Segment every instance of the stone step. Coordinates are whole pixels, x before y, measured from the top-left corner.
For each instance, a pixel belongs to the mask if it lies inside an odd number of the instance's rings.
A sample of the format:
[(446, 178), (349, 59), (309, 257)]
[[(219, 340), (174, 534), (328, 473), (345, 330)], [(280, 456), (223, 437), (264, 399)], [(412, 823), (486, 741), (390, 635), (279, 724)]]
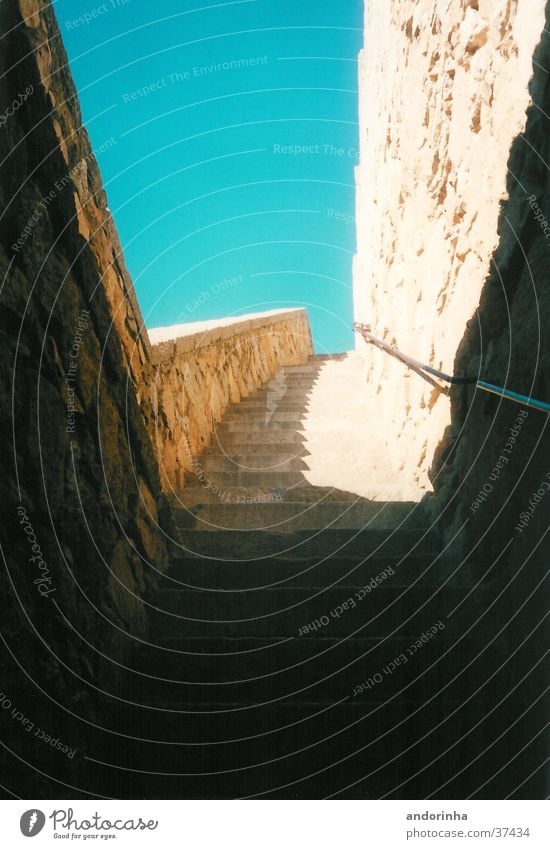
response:
[(322, 354), (314, 353), (308, 357), (308, 361), (330, 362), (333, 361), (337, 363), (342, 361), (357, 362), (364, 362), (363, 356), (357, 354), (357, 353), (354, 349), (347, 351), (334, 353), (328, 352)]
[[(409, 586), (394, 582), (396, 575), (389, 576), (387, 571), (384, 580), (373, 589), (368, 584), (363, 587), (343, 583), (334, 588), (281, 585), (247, 592), (186, 589), (164, 589), (156, 596), (155, 609), (151, 614), (156, 637), (166, 636), (207, 635), (224, 637), (297, 637), (304, 633), (314, 637), (320, 631), (326, 637), (353, 635), (359, 628), (362, 636), (384, 637), (402, 626), (410, 636), (414, 617), (445, 618), (460, 603), (469, 590), (444, 585), (433, 588), (416, 585)], [(323, 628), (309, 627), (319, 621)]]
[(339, 360), (334, 360), (330, 358), (324, 359), (319, 359), (315, 358), (309, 360), (301, 366), (283, 366), (277, 373), (278, 375), (287, 374), (317, 374), (323, 372), (328, 372), (332, 367), (340, 374), (347, 370), (353, 371), (357, 367), (357, 363), (353, 359), (346, 362), (346, 358)]
[(277, 374), (280, 375), (285, 375), (318, 373), (323, 368), (325, 364), (324, 362), (309, 362), (303, 365), (295, 366), (285, 366), (280, 369)]
[(302, 374), (283, 374), (263, 385), (260, 389), (279, 389), (284, 386), (298, 388), (308, 384), (314, 386), (317, 392), (325, 390), (327, 393), (333, 389), (337, 392), (341, 392), (344, 386), (349, 386), (355, 389), (366, 386), (366, 373), (350, 369), (335, 368), (328, 367)]
[[(378, 492), (392, 493), (400, 482), (379, 464), (385, 455), (368, 439), (368, 417), (362, 406), (365, 389), (364, 363), (345, 353), (337, 359), (315, 356), (304, 366), (285, 369), (274, 382), (228, 410), (207, 451), (196, 459), (205, 475), (188, 475), (175, 514), (178, 525), (196, 524), (179, 532), (182, 546), (150, 599), (150, 644), (137, 643), (130, 671), (118, 668), (103, 755), (87, 749), (85, 782), (116, 798), (122, 782), (129, 798), (240, 798), (265, 793), (266, 798), (378, 798), (384, 795), (423, 799), (453, 791), (447, 798), (469, 797), (444, 782), (490, 746), (486, 706), (474, 695), (496, 666), (494, 652), (508, 657), (505, 645), (491, 644), (475, 631), (466, 643), (469, 628), (490, 602), (489, 589), (462, 578), (448, 579), (458, 564), (444, 561), (423, 504), (399, 502), (397, 493), (375, 503), (329, 487), (316, 487), (305, 477), (326, 482), (319, 470), (351, 468), (359, 491), (362, 473)], [(249, 530), (254, 523), (276, 523), (278, 532)], [(221, 522), (247, 530), (198, 530)], [(329, 523), (372, 524), (359, 532)], [(473, 789), (483, 780), (476, 761)], [(317, 478), (306, 469), (309, 462), (317, 466)], [(298, 530), (304, 522), (321, 530)], [(474, 660), (484, 646), (483, 663)], [(440, 621), (445, 627), (427, 635)], [(121, 734), (113, 748), (112, 732)], [(465, 734), (467, 743), (453, 746)], [(463, 601), (457, 614), (446, 618)]]
[(366, 383), (362, 382), (343, 381), (339, 378), (310, 381), (297, 380), (296, 378), (288, 378), (285, 382), (284, 391), (263, 390), (250, 397), (250, 400), (261, 400), (265, 397), (279, 396), (288, 400), (301, 397), (304, 401), (313, 400), (321, 400), (326, 403), (332, 399), (341, 403), (349, 402), (361, 405), (366, 399)]
[(333, 369), (338, 372), (342, 373), (356, 369), (360, 369), (365, 367), (364, 362), (361, 358), (348, 357), (340, 359), (324, 358), (314, 358), (301, 365), (284, 366), (279, 370), (278, 374), (284, 373), (295, 374), (306, 373), (313, 370), (326, 371)]
[(349, 384), (353, 387), (366, 386), (366, 373), (353, 370), (348, 368), (344, 369), (340, 366), (333, 369), (327, 368), (300, 374), (280, 374), (253, 390), (253, 394), (259, 394), (275, 390), (280, 391), (286, 387), (287, 390), (292, 388), (297, 389), (309, 386), (315, 385), (317, 393), (326, 385), (326, 392), (334, 389), (337, 393)]
[[(242, 416), (255, 415), (276, 412), (286, 412), (299, 413), (302, 417), (316, 415), (324, 415), (332, 411), (340, 409), (344, 400), (336, 399), (332, 396), (325, 399), (309, 398), (302, 399), (296, 398), (287, 400), (284, 395), (279, 397), (275, 396), (244, 401), (227, 409), (226, 414), (230, 416), (238, 415)], [(365, 407), (360, 401), (345, 401), (345, 411), (347, 415), (353, 412), (359, 416), (364, 415)]]
[(211, 503), (196, 505), (192, 511), (186, 510), (174, 511), (177, 527), (190, 527), (208, 532), (224, 529), (231, 530), (262, 530), (288, 533), (294, 531), (330, 528), (363, 529), (381, 529), (425, 526), (425, 518), (409, 503), (377, 503), (365, 501), (351, 502), (333, 501), (327, 504), (280, 502), (275, 501), (264, 504), (243, 504)]
[[(208, 483), (204, 485), (187, 486), (171, 499), (173, 509), (193, 510), (198, 504), (218, 504), (222, 503), (237, 504), (261, 504), (285, 501), (285, 495), (282, 489), (263, 487), (252, 488), (248, 487), (236, 487), (220, 490), (218, 486), (214, 487)], [(315, 488), (300, 487), (305, 492)], [(295, 491), (290, 489), (289, 496)], [(331, 495), (326, 495), (327, 500)]]
[[(296, 421), (300, 428), (307, 424), (308, 428), (320, 421), (325, 425), (329, 420), (332, 426), (328, 431), (339, 432), (348, 431), (350, 436), (355, 438), (356, 443), (368, 420), (369, 413), (359, 407), (355, 409), (346, 404), (324, 405), (289, 404), (277, 403), (268, 407), (264, 405), (258, 405), (253, 408), (236, 408), (232, 411), (227, 411), (226, 415), (222, 421), (214, 424), (216, 429), (228, 421), (235, 421), (239, 420), (265, 423), (268, 427), (271, 421)], [(327, 429), (323, 426), (323, 432)]]
[(279, 412), (290, 412), (306, 414), (308, 400), (296, 399), (292, 401), (285, 401), (284, 396), (280, 399), (276, 399), (273, 403), (273, 399), (269, 399), (247, 400), (242, 402), (227, 409), (226, 414), (246, 416), (250, 414), (269, 413), (275, 409)]
[[(338, 462), (338, 479), (342, 480), (341, 455), (331, 437), (301, 442), (229, 442), (215, 441), (209, 448), (196, 458), (197, 465), (203, 469), (208, 468), (213, 470), (223, 458), (228, 458), (226, 468), (219, 471), (229, 471), (235, 468), (235, 463), (257, 469), (258, 457), (271, 457), (271, 463), (277, 468), (279, 463), (297, 459), (304, 460), (308, 470), (331, 469), (331, 464)], [(386, 479), (385, 483), (394, 487), (399, 481), (392, 468), (380, 465), (384, 458), (380, 447), (369, 442), (364, 449), (356, 443), (350, 445), (342, 440), (340, 447), (354, 457), (354, 464), (349, 466), (348, 472), (355, 477), (360, 467), (366, 476), (385, 474)], [(336, 476), (331, 475), (328, 482)]]
[(217, 589), (223, 591), (237, 590), (247, 592), (278, 585), (303, 587), (308, 586), (330, 587), (342, 584), (362, 586), (371, 585), (371, 591), (385, 580), (391, 579), (392, 583), (438, 587), (444, 583), (470, 585), (461, 579), (466, 570), (465, 566), (453, 577), (456, 567), (431, 554), (409, 554), (405, 556), (397, 554), (378, 553), (368, 556), (342, 552), (335, 558), (321, 556), (312, 557), (266, 558), (235, 563), (224, 561), (220, 554), (218, 558), (206, 557), (188, 557), (172, 558), (169, 573), (159, 577), (159, 588)]
[(298, 557), (338, 557), (346, 555), (366, 557), (370, 555), (384, 556), (388, 555), (433, 554), (437, 544), (435, 538), (427, 532), (409, 529), (391, 530), (365, 530), (354, 532), (347, 530), (325, 529), (316, 532), (300, 531), (285, 533), (274, 533), (251, 531), (214, 531), (208, 533), (191, 529), (182, 529), (179, 533), (183, 556), (208, 556), (238, 562), (268, 558), (294, 559)]
[(215, 446), (219, 444), (226, 445), (245, 442), (246, 444), (257, 443), (264, 443), (268, 442), (272, 445), (284, 443), (293, 443), (304, 444), (306, 435), (305, 432), (299, 432), (292, 429), (252, 429), (235, 427), (234, 429), (228, 429), (218, 425), (213, 435), (211, 444)]
[(297, 380), (294, 378), (286, 378), (284, 387), (275, 393), (272, 389), (264, 388), (256, 391), (253, 395), (249, 396), (249, 400), (254, 400), (259, 401), (277, 394), (282, 398), (286, 397), (289, 401), (292, 398), (300, 398), (305, 401), (310, 395), (314, 387), (314, 381), (310, 380)]
[[(363, 375), (354, 374), (344, 375), (340, 372), (332, 374), (312, 373), (309, 375), (303, 374), (285, 375), (283, 379), (286, 390), (310, 390), (314, 387), (316, 391), (325, 391), (328, 393), (333, 389), (337, 392), (343, 389), (343, 385), (350, 386), (355, 389), (362, 387), (366, 387), (366, 380)], [(269, 392), (268, 384), (264, 384), (263, 391)], [(281, 380), (277, 382), (280, 384)]]
[[(238, 487), (244, 487), (254, 491), (261, 487), (272, 490), (303, 486), (312, 486), (305, 476), (310, 471), (260, 470), (244, 471), (235, 467), (235, 471), (228, 472), (220, 471), (205, 472), (197, 474), (191, 473), (185, 473), (185, 487), (203, 484), (215, 487), (223, 492)], [(381, 470), (372, 470), (371, 474), (367, 479), (364, 475), (362, 482), (364, 487), (370, 486), (377, 489), (381, 486), (388, 483), (388, 474)]]
[[(311, 446), (312, 451), (308, 451), (305, 447), (300, 446), (295, 450), (278, 451), (272, 452), (269, 444), (264, 444), (265, 454), (258, 451), (249, 451), (246, 445), (242, 444), (237, 452), (232, 445), (230, 451), (225, 451), (222, 446), (218, 446), (216, 452), (211, 451), (200, 456), (197, 461), (203, 470), (227, 472), (256, 470), (263, 471), (308, 471), (317, 466), (319, 461), (320, 446)], [(337, 463), (341, 455), (335, 452), (333, 446), (328, 450), (324, 450), (322, 454), (323, 468), (327, 469), (332, 464)], [(360, 459), (363, 466), (368, 463), (372, 470), (378, 454), (369, 444)], [(388, 474), (388, 484), (392, 479)]]
[(217, 454), (202, 455), (198, 461), (203, 469), (209, 471), (222, 471), (226, 472), (259, 470), (268, 471), (285, 471), (308, 470), (307, 456), (301, 448), (298, 453), (272, 453), (228, 454), (221, 451)]
[[(285, 390), (281, 397), (281, 401), (300, 401), (307, 403), (320, 393), (317, 389), (314, 394), (308, 390), (301, 388), (292, 388), (287, 385)], [(274, 393), (261, 388), (239, 403), (249, 402), (262, 403), (267, 402), (267, 399), (272, 397)], [(335, 397), (332, 392), (332, 386), (330, 396)], [(240, 406), (235, 403), (234, 407)], [(344, 395), (343, 391), (341, 394)]]
[(267, 425), (265, 423), (265, 417), (250, 421), (247, 419), (235, 416), (233, 417), (225, 417), (220, 425), (216, 428), (216, 432), (221, 434), (229, 432), (256, 432), (264, 434), (269, 441), (271, 432), (282, 430), (300, 433), (305, 431), (300, 418), (293, 415), (293, 419), (280, 421), (271, 419)]
[[(284, 416), (273, 415), (266, 425), (265, 416), (247, 417), (234, 416), (225, 418), (216, 428), (216, 432), (222, 439), (224, 434), (230, 432), (260, 433), (264, 434), (264, 441), (271, 441), (271, 433), (276, 434), (279, 430), (292, 431), (301, 435), (302, 440), (311, 435), (323, 434), (330, 435), (335, 439), (355, 436), (357, 444), (361, 444), (357, 437), (357, 425), (362, 423), (362, 419), (358, 421), (351, 418), (346, 418), (344, 410), (344, 414), (339, 422), (335, 422), (329, 417), (314, 417), (306, 419), (296, 417), (296, 415), (289, 413), (294, 418), (288, 419)], [(368, 437), (365, 429), (364, 444), (368, 444)]]
[(344, 375), (334, 372), (334, 374), (321, 373), (307, 377), (303, 375), (284, 375), (278, 380), (263, 385), (260, 389), (256, 390), (253, 397), (265, 395), (283, 395), (289, 391), (297, 392), (301, 391), (307, 395), (311, 394), (317, 397), (328, 398), (332, 396), (339, 398), (345, 397), (349, 400), (362, 401), (367, 384), (363, 376), (355, 375)]
[[(354, 502), (363, 500), (355, 493), (345, 491), (332, 487), (325, 487), (313, 486), (307, 482), (288, 490), (275, 487), (235, 487), (224, 489), (220, 492), (219, 488), (205, 482), (201, 485), (187, 486), (172, 498), (173, 509), (192, 509), (198, 504), (217, 504), (221, 503), (238, 504), (270, 504), (274, 502), (296, 504), (322, 504), (334, 501), (343, 502)], [(405, 503), (393, 496), (394, 489), (388, 487), (388, 491), (393, 497), (373, 500), (373, 504), (381, 504), (385, 502)], [(418, 502), (407, 502), (412, 505)]]
[[(357, 660), (372, 668), (378, 665), (382, 667), (403, 652), (409, 660), (417, 655), (415, 643), (434, 624), (430, 619), (429, 626), (423, 627), (421, 618), (419, 622), (413, 620), (396, 635), (389, 638), (387, 634), (367, 637), (360, 634), (355, 637), (342, 639), (330, 633), (330, 626), (322, 626), (320, 630), (288, 639), (282, 637), (278, 640), (266, 637), (195, 637), (175, 636), (159, 641), (158, 645), (145, 645), (135, 652), (132, 668), (145, 675), (152, 675), (171, 680), (175, 683), (192, 684), (204, 682), (219, 683), (240, 681), (289, 672), (294, 674), (297, 667), (300, 674), (312, 681), (320, 679), (331, 670), (336, 671)], [(441, 619), (439, 628), (422, 643), (422, 649), (436, 647), (437, 653), (443, 653), (456, 639), (456, 629)]]
[(280, 699), (243, 711), (243, 704), (217, 700), (214, 707), (210, 704), (172, 704), (163, 710), (127, 706), (113, 726), (118, 735), (116, 748), (109, 734), (108, 754), (85, 762), (89, 782), (115, 798), (123, 781), (127, 798), (204, 799), (270, 798), (321, 799), (337, 794), (339, 798), (366, 799), (392, 795), (396, 798), (424, 799), (439, 792), (441, 786), (460, 772), (458, 787), (451, 783), (450, 799), (466, 798), (509, 757), (509, 739), (497, 757), (472, 764), (473, 776), (467, 787), (462, 782), (473, 752), (484, 752), (493, 738), (480, 718), (487, 715), (487, 704), (468, 693), (455, 692), (434, 699), (428, 673), (422, 698), (407, 698), (407, 691), (397, 700), (355, 697), (341, 704), (313, 699), (302, 705)]
[(354, 352), (350, 351), (351, 352), (345, 352), (333, 354), (316, 354), (308, 356), (308, 362), (340, 362), (346, 360), (354, 360), (358, 359)]
[[(170, 645), (172, 652), (151, 649), (137, 656), (134, 669), (155, 677), (155, 685), (150, 694), (152, 704), (167, 706), (200, 703), (214, 707), (217, 701), (239, 704), (256, 704), (279, 698), (298, 703), (314, 699), (328, 703), (344, 698), (366, 697), (367, 692), (378, 700), (390, 698), (401, 689), (407, 688), (407, 697), (420, 699), (426, 692), (426, 670), (431, 667), (429, 678), (433, 689), (437, 677), (442, 682), (446, 682), (450, 662), (460, 663), (452, 639), (446, 634), (443, 620), (426, 620), (416, 622), (417, 630), (404, 636), (339, 640), (332, 637), (314, 640), (302, 637), (287, 641), (272, 653), (267, 640), (226, 640), (224, 649), (218, 654), (208, 654), (222, 644), (222, 640), (203, 639), (200, 647), (197, 640), (173, 640)], [(143, 675), (133, 675), (134, 690), (136, 698), (143, 697)], [(370, 678), (370, 686), (360, 686)]]
[(363, 360), (355, 358), (348, 358), (339, 361), (323, 360), (313, 360), (298, 366), (284, 366), (279, 369), (277, 375), (285, 374), (294, 375), (311, 372), (330, 373), (352, 374), (360, 370), (365, 370), (365, 364)]
[(295, 423), (297, 427), (300, 427), (303, 417), (303, 413), (295, 410), (291, 411), (279, 411), (275, 406), (273, 410), (244, 411), (239, 414), (237, 410), (230, 411), (224, 416), (223, 421), (224, 425), (245, 420), (247, 424), (260, 423), (265, 426), (269, 426), (273, 422), (282, 422)]
[[(216, 454), (243, 454), (258, 453), (269, 454), (286, 453), (301, 456), (305, 453), (321, 452), (325, 455), (341, 456), (341, 452), (354, 452), (358, 454), (358, 458), (371, 457), (379, 460), (384, 457), (381, 445), (373, 440), (358, 441), (357, 434), (340, 431), (310, 433), (298, 432), (296, 437), (280, 431), (265, 433), (264, 441), (257, 439), (251, 440), (250, 437), (257, 435), (244, 432), (217, 431), (211, 443), (198, 458), (199, 462), (202, 456)], [(288, 443), (292, 447), (283, 447)], [(337, 451), (336, 444), (341, 450)], [(337, 445), (334, 439), (338, 439)]]
[(296, 443), (274, 443), (266, 441), (262, 443), (248, 443), (246, 440), (239, 443), (231, 442), (231, 449), (226, 451), (223, 443), (215, 440), (197, 459), (200, 464), (204, 466), (203, 462), (207, 457), (232, 456), (243, 456), (266, 455), (268, 454), (272, 456), (281, 455), (296, 457), (306, 456), (310, 453), (304, 444)]
[(239, 487), (249, 488), (255, 490), (260, 487), (265, 487), (272, 490), (279, 488), (286, 488), (297, 485), (308, 483), (300, 471), (241, 471), (237, 470), (230, 472), (214, 472), (201, 474), (185, 473), (185, 486), (198, 486), (202, 483), (218, 489), (223, 497), (227, 490)]

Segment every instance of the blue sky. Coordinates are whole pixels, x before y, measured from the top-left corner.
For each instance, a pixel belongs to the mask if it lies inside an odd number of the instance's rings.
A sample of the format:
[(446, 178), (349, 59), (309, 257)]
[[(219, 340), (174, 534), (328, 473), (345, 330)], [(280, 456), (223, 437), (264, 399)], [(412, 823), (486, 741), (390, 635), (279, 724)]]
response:
[(147, 326), (152, 327), (284, 307), (307, 306), (318, 352), (350, 350), (353, 346), (351, 264), (355, 249), (354, 168), (358, 160), (357, 95), (357, 56), (362, 40), (362, 0), (241, 0), (237, 3), (206, 0), (164, 0), (160, 5), (140, 0), (57, 0), (54, 5), (79, 94), (84, 120), (99, 162), (108, 196)]

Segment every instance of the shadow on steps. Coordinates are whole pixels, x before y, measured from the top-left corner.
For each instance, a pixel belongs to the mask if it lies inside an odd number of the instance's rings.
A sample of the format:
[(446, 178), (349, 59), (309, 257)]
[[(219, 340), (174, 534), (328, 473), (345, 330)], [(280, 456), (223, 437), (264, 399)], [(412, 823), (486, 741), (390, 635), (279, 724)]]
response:
[[(133, 650), (105, 660), (111, 679), (90, 667), (81, 690), (94, 699), (95, 710), (88, 723), (53, 730), (79, 743), (75, 760), (61, 759), (56, 777), (85, 797), (154, 798), (439, 798), (543, 798), (544, 776), (532, 772), (533, 750), (546, 742), (537, 732), (544, 724), (543, 674), (521, 683), (540, 655), (539, 597), (533, 595), (518, 621), (509, 619), (513, 575), (483, 562), (450, 560), (424, 503), (374, 501), (339, 487), (315, 486), (307, 468), (265, 468), (271, 464), (308, 461), (310, 444), (292, 419), (275, 419), (279, 406), (272, 404), (268, 423), (231, 413), (219, 430), (220, 441), (198, 459), (217, 458), (208, 468), (210, 487), (197, 477), (178, 497), (175, 515), (180, 528), (169, 573), (158, 577), (156, 590), (145, 594), (149, 613), (149, 639), (140, 639), (121, 623), (121, 642)], [(75, 791), (44, 777), (38, 797), (73, 798)], [(214, 492), (219, 474), (231, 475), (229, 503)], [(320, 430), (313, 441), (332, 450), (335, 438)], [(248, 403), (268, 405), (269, 388)], [(238, 446), (226, 467), (223, 452)], [(524, 576), (535, 586), (541, 575)], [(234, 500), (242, 495), (262, 501)], [(346, 444), (343, 424), (338, 438)]]
[[(449, 562), (424, 503), (373, 501), (338, 488), (316, 487), (308, 478), (308, 448), (302, 423), (305, 405), (324, 368), (320, 366), (289, 371), (284, 390), (276, 380), (277, 404), (266, 388), (229, 413), (217, 431), (217, 443), (198, 459), (200, 469), (176, 499), (175, 516), (181, 532), (170, 570), (150, 604), (150, 644), (136, 647), (131, 671), (121, 677), (121, 692), (130, 704), (110, 712), (112, 727), (135, 738), (93, 763), (95, 779), (110, 787), (118, 781), (132, 795), (165, 798), (427, 798), (488, 798), (536, 796), (537, 776), (528, 779), (529, 734), (542, 703), (535, 700), (527, 713), (517, 688), (510, 686), (510, 646), (499, 632), (498, 582), (480, 581), (482, 566)], [(537, 637), (528, 633), (513, 662), (515, 670), (527, 662)], [(510, 718), (518, 751), (512, 769), (500, 769), (510, 757)], [(319, 429), (316, 444), (334, 448), (332, 434)]]

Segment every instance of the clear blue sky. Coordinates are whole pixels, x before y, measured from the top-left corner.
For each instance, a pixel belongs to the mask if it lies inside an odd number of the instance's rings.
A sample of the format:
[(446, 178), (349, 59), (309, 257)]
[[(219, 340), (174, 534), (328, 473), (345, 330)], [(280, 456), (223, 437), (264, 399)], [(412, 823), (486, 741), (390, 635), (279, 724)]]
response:
[(357, 163), (357, 55), (362, 42), (362, 0), (163, 0), (162, 4), (143, 0), (56, 0), (55, 7), (93, 148), (97, 150), (106, 190), (148, 328), (282, 307), (307, 306), (317, 350), (335, 352), (353, 348), (351, 266), (355, 245), (354, 202), (354, 168)]

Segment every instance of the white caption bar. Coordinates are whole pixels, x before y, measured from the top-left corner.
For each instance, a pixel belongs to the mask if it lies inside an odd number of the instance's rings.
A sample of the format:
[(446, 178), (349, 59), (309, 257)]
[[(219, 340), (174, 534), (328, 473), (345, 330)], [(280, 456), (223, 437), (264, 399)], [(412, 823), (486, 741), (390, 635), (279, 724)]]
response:
[(548, 801), (426, 802), (416, 801), (128, 801), (7, 801), (1, 802), (3, 846), (28, 846), (30, 838), (36, 838), (36, 846), (79, 844), (129, 846), (191, 847), (195, 849), (297, 849), (310, 846), (319, 849), (369, 847), (460, 846), (548, 848), (550, 844), (550, 810)]

